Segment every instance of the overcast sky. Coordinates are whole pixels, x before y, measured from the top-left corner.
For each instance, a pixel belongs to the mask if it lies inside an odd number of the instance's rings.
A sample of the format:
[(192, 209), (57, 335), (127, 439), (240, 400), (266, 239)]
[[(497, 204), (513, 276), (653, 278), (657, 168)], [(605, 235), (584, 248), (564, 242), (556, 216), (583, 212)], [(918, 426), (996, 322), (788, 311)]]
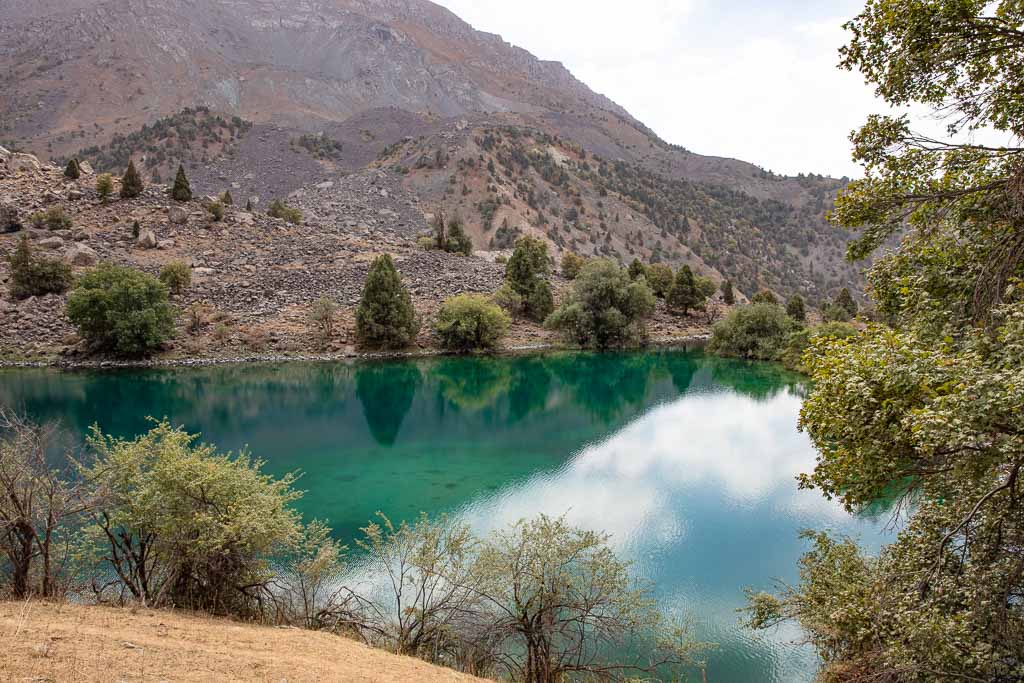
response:
[(699, 153), (739, 158), (780, 173), (816, 172), (836, 176), (860, 176), (859, 167), (851, 161), (848, 134), (872, 113), (885, 110), (859, 75), (837, 69), (839, 47), (846, 42), (842, 24), (864, 8), (861, 0), (632, 0), (436, 0), (479, 29), (498, 34), (543, 59), (560, 61), (593, 89), (614, 99), (665, 139)]

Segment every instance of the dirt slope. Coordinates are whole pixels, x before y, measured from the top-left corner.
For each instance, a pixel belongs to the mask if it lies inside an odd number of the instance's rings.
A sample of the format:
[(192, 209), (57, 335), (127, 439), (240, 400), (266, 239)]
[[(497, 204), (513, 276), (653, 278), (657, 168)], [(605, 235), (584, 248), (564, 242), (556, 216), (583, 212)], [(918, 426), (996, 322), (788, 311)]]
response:
[(410, 658), (398, 656), (329, 634), (245, 625), (229, 621), (167, 612), (35, 603), (0, 603), (0, 681), (11, 683), (27, 682), (194, 681), (340, 682), (365, 683), (403, 682), (446, 683), (482, 681), (476, 678)]

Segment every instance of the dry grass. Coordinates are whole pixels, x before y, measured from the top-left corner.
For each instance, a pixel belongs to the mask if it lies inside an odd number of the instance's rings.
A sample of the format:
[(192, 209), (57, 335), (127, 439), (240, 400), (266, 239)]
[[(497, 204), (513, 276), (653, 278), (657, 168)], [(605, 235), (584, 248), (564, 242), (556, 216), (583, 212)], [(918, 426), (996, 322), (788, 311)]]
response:
[(146, 681), (263, 681), (275, 683), (318, 682), (389, 682), (470, 683), (479, 679), (409, 658), (393, 655), (346, 639), (322, 633), (254, 626), (214, 618), (151, 610), (110, 608), (61, 604), (0, 602), (0, 680), (5, 683), (32, 682), (76, 683)]

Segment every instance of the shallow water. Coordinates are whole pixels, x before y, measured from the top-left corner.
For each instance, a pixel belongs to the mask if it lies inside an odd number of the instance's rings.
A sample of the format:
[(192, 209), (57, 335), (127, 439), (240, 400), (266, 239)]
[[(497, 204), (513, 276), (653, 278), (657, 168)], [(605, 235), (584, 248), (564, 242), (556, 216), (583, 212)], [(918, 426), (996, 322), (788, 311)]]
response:
[(708, 657), (708, 680), (717, 683), (809, 681), (817, 665), (812, 651), (792, 643), (800, 636), (794, 629), (758, 636), (739, 626), (744, 587), (770, 588), (774, 579), (795, 580), (798, 558), (805, 548), (799, 530), (828, 528), (857, 536), (869, 548), (881, 542), (882, 519), (853, 518), (815, 492), (797, 491), (795, 476), (813, 467), (814, 451), (796, 426), (804, 388), (799, 379), (775, 366), (717, 359), (698, 352), (665, 352), (636, 354), (561, 354), (514, 358), (465, 358), (383, 363), (266, 365), (116, 372), (0, 371), (0, 404), (26, 411), (38, 419), (59, 418), (72, 433), (81, 434), (95, 422), (106, 432), (130, 437), (147, 429), (146, 416), (167, 417), (224, 449), (250, 448), (274, 474), (302, 470), (303, 514), (329, 521), (338, 537), (348, 543), (379, 509), (397, 522), (425, 512), (458, 514), (482, 532), (540, 512), (566, 516), (574, 524), (608, 532), (619, 555), (633, 561), (636, 574), (652, 581), (665, 610), (694, 618), (699, 638), (720, 644)]

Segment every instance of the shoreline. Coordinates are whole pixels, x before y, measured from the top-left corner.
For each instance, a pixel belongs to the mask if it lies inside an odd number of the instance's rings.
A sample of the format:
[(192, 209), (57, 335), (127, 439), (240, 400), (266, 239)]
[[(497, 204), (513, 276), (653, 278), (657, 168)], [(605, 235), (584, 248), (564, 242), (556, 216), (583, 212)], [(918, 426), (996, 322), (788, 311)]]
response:
[[(503, 348), (490, 353), (459, 354), (438, 349), (424, 349), (413, 351), (373, 352), (347, 352), (330, 354), (268, 355), (254, 355), (223, 357), (202, 357), (138, 360), (95, 359), (91, 360), (70, 360), (57, 357), (48, 360), (22, 361), (0, 360), (0, 370), (17, 369), (99, 370), (118, 369), (143, 369), (205, 367), (224, 365), (244, 365), (302, 363), (334, 363), (347, 361), (370, 360), (384, 361), (388, 360), (421, 359), (450, 356), (471, 355), (498, 357), (527, 355), (536, 353), (581, 352), (588, 349), (556, 344), (530, 344)], [(662, 349), (703, 345), (710, 339), (710, 334), (652, 339), (646, 346), (635, 349), (616, 349), (613, 351), (628, 350)], [(597, 351), (601, 353), (613, 350)]]

